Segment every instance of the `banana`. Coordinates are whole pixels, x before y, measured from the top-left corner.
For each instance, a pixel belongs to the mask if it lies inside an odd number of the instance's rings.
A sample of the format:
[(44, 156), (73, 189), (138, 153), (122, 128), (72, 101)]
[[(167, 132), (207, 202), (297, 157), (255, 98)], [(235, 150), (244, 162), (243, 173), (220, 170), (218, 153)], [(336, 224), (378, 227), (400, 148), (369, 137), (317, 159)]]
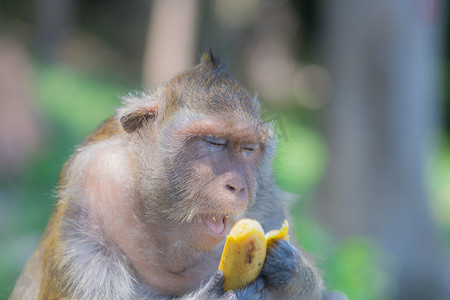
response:
[(239, 289), (250, 283), (256, 279), (261, 271), (264, 263), (267, 248), (272, 246), (277, 239), (289, 240), (288, 230), (289, 226), (287, 220), (285, 220), (280, 230), (273, 230), (264, 235), (262, 227), (256, 220), (250, 219), (240, 219), (233, 227), (227, 237), (218, 270), (222, 270), (224, 274), (224, 291)]

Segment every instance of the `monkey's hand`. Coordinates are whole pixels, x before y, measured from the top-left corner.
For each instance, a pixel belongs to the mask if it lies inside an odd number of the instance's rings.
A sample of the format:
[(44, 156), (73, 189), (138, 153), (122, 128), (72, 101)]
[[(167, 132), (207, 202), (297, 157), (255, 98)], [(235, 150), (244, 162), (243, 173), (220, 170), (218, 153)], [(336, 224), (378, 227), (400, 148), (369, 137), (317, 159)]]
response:
[(260, 276), (265, 279), (265, 287), (270, 290), (271, 298), (294, 299), (320, 299), (323, 287), (321, 278), (317, 271), (309, 261), (304, 258), (300, 251), (293, 246), (289, 242), (280, 239), (268, 249), (266, 259)]
[(291, 245), (290, 243), (280, 239), (273, 246), (268, 249), (265, 263), (262, 270), (260, 277), (264, 278), (265, 282), (265, 286), (269, 291), (271, 295), (270, 299), (291, 299), (344, 300), (348, 300), (343, 294), (336, 292), (324, 292), (324, 288), (323, 283), (318, 271), (301, 253), (298, 249)]
[(262, 270), (261, 275), (265, 280), (266, 287), (269, 289), (279, 289), (288, 286), (294, 278), (300, 275), (303, 265), (301, 253), (294, 247), (290, 243), (283, 240), (278, 240), (273, 246), (268, 249), (265, 262)]
[(180, 300), (201, 300), (205, 299), (218, 300), (238, 300), (238, 299), (234, 291), (229, 291), (225, 293), (223, 287), (224, 276), (222, 271), (218, 270), (214, 274), (207, 283), (203, 286), (196, 292), (187, 296), (181, 298)]

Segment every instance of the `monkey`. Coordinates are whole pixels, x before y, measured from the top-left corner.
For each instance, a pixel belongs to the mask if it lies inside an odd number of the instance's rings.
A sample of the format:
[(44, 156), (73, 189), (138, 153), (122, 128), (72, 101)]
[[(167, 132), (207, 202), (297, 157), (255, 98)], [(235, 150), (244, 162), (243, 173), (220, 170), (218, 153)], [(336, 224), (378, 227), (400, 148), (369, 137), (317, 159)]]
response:
[(223, 274), (218, 267), (226, 236), (233, 224), (243, 217), (257, 219), (265, 231), (279, 228), (288, 215), (286, 195), (275, 185), (271, 167), (276, 149), (276, 138), (273, 126), (261, 119), (261, 109), (258, 100), (230, 75), (227, 68), (210, 52), (204, 54), (199, 64), (178, 74), (153, 90), (123, 96), (123, 105), (117, 109), (115, 114), (84, 140), (64, 165), (60, 174), (57, 193), (57, 202), (38, 247), (27, 263), (12, 292), (10, 299), (75, 299), (79, 300), (106, 299), (184, 299), (255, 299), (346, 300), (345, 296), (339, 293), (325, 291), (325, 285), (319, 271), (305, 252), (291, 243), (281, 240), (268, 250), (266, 260), (258, 278), (244, 288), (225, 292), (223, 288)]

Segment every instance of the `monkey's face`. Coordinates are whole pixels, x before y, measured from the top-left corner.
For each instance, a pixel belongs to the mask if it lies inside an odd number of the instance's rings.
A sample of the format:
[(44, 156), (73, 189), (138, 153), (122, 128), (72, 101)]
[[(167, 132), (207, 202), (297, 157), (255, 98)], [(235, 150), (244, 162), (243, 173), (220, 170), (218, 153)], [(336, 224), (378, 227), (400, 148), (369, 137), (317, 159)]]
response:
[(273, 141), (272, 129), (261, 121), (259, 114), (259, 105), (240, 84), (227, 73), (226, 68), (220, 65), (211, 58), (206, 57), (202, 63), (191, 69), (178, 74), (154, 95), (128, 99), (124, 108), (119, 111), (120, 120), (125, 131), (131, 134), (136, 158), (136, 180), (140, 197), (144, 206), (146, 221), (156, 226), (169, 229), (173, 235), (172, 240), (187, 243), (197, 249), (209, 250), (222, 241), (235, 221), (242, 217), (253, 200), (257, 188), (257, 177), (268, 172), (266, 153)]
[[(241, 218), (252, 201), (255, 193), (257, 171), (265, 151), (265, 144), (258, 136), (255, 126), (246, 121), (226, 120), (208, 117), (170, 126), (164, 133), (164, 137), (157, 146), (160, 157), (164, 157), (162, 168), (165, 172), (158, 177), (165, 179), (159, 181), (159, 186), (152, 186), (158, 190), (157, 197), (161, 200), (159, 212), (174, 224), (181, 225), (188, 243), (198, 249), (207, 250), (218, 244), (228, 232), (231, 226), (237, 219)], [(155, 194), (153, 189), (153, 198)]]

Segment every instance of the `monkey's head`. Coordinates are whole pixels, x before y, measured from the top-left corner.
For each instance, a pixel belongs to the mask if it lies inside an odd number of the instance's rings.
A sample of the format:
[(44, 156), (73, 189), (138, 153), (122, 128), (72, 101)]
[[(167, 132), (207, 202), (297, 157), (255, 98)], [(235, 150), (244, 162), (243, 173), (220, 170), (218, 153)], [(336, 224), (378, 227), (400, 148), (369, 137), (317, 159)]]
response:
[(125, 106), (117, 112), (122, 126), (128, 134), (136, 168), (134, 172), (138, 186), (137, 190), (144, 207), (144, 221), (163, 226), (176, 226), (174, 232), (182, 233), (180, 239), (200, 250), (209, 250), (218, 244), (228, 232), (231, 226), (246, 213), (248, 207), (256, 201), (255, 196), (262, 177), (270, 176), (269, 172), (273, 142), (273, 127), (261, 121), (258, 102), (235, 80), (228, 74), (227, 69), (210, 54), (205, 54), (200, 64), (184, 72), (180, 73), (152, 93), (128, 97), (125, 101)]

